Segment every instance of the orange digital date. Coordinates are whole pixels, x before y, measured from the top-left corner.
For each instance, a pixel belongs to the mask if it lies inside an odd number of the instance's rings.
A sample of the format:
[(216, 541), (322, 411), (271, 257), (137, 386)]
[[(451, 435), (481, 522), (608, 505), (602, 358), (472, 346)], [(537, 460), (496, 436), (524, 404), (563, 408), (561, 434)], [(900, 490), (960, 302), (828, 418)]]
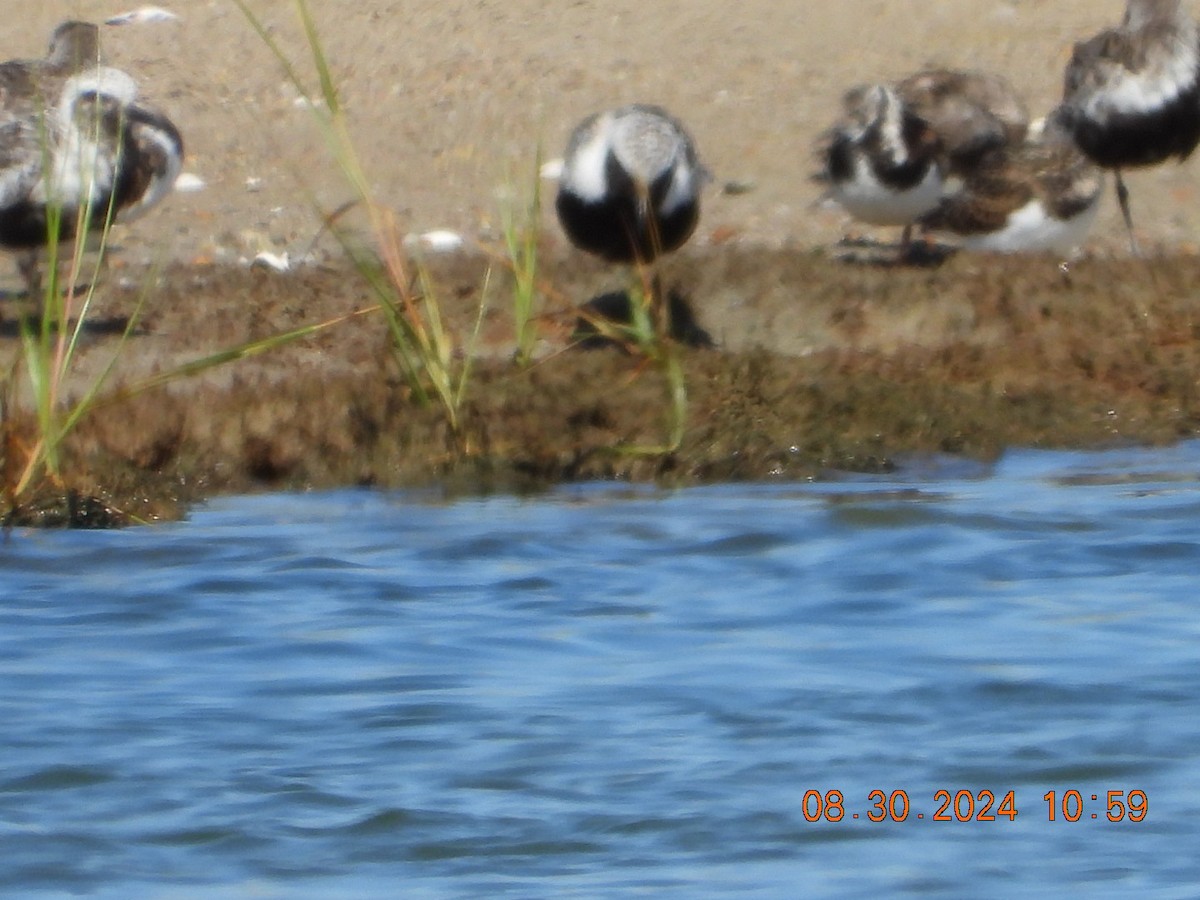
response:
[[(933, 798), (936, 808), (929, 817), (932, 821), (989, 822), (1005, 819), (1014, 822), (1018, 814), (1015, 790), (1009, 790), (998, 797), (996, 793), (988, 789), (976, 790), (963, 789), (952, 791), (942, 789), (935, 792)], [(1078, 821), (1086, 815), (1095, 821), (1102, 813), (1109, 822), (1142, 822), (1148, 813), (1148, 797), (1143, 790), (1118, 791), (1106, 791), (1104, 809), (1088, 813), (1083, 794), (1072, 788), (1059, 795), (1056, 791), (1048, 791), (1042, 798), (1048, 805), (1048, 821), (1054, 822), (1061, 818), (1070, 822)], [(888, 792), (873, 789), (867, 796), (869, 807), (860, 817), (872, 822), (903, 822), (912, 817), (919, 820), (927, 818), (923, 812), (913, 813), (908, 791), (898, 789)], [(859, 811), (847, 813), (845, 797), (840, 790), (825, 791), (808, 790), (804, 795), (801, 811), (807, 822), (839, 822), (848, 817), (852, 820), (860, 819)], [(1098, 794), (1090, 794), (1091, 800), (1099, 802)]]
[[(937, 807), (930, 817), (934, 821), (994, 821), (1006, 818), (1011, 821), (1017, 817), (1015, 790), (1009, 790), (998, 799), (993, 791), (987, 789), (976, 791), (962, 789), (957, 791), (937, 790), (933, 796)], [(927, 818), (923, 812), (912, 813), (908, 791), (903, 790), (874, 790), (868, 793), (869, 809), (861, 815), (871, 822), (904, 822), (912, 815), (919, 820)], [(806, 821), (812, 822), (821, 821), (837, 822), (846, 817), (845, 802), (842, 792), (833, 789), (823, 794), (811, 789), (804, 795), (803, 814)], [(853, 821), (861, 817), (857, 811), (848, 814)]]

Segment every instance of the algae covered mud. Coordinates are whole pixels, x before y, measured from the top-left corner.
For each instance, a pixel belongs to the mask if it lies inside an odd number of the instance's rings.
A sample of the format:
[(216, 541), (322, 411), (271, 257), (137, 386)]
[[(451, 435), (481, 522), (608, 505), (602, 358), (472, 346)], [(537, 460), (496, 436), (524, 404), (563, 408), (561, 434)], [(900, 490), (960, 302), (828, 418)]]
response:
[[(959, 256), (932, 270), (850, 265), (817, 252), (714, 247), (669, 260), (663, 278), (686, 298), (716, 347), (677, 350), (685, 396), (677, 446), (669, 446), (674, 385), (644, 355), (615, 346), (589, 351), (577, 347), (578, 304), (621, 285), (621, 276), (567, 254), (542, 261), (546, 301), (536, 320), (535, 359), (524, 367), (513, 362), (514, 326), (507, 276), (479, 256), (438, 260), (431, 267), (448, 329), (471, 360), (456, 434), (436, 407), (420, 405), (397, 368), (386, 327), (373, 305), (358, 271), (315, 268), (280, 274), (257, 269), (179, 266), (160, 272), (134, 332), (117, 352), (117, 343), (151, 276), (115, 280), (98, 293), (69, 392), (82, 390), (118, 354), (104, 399), (71, 431), (62, 449), (62, 475), (10, 507), (9, 522), (115, 524), (174, 516), (198, 499), (225, 492), (363, 485), (444, 485), (454, 490), (530, 489), (565, 480), (630, 479), (682, 484), (723, 480), (804, 479), (837, 469), (885, 471), (904, 453), (949, 452), (987, 458), (1006, 446), (1088, 446), (1169, 441), (1194, 434), (1200, 421), (1196, 384), (1200, 353), (1194, 286), (1200, 279), (1200, 259), (1084, 260), (1065, 271), (1049, 258), (999, 259)], [(152, 388), (131, 390), (200, 356), (309, 325), (340, 320), (305, 339)], [(36, 429), (17, 401), (6, 406), (5, 470), (12, 470)], [(1, 363), (11, 371), (21, 355), (9, 299), (0, 344)]]

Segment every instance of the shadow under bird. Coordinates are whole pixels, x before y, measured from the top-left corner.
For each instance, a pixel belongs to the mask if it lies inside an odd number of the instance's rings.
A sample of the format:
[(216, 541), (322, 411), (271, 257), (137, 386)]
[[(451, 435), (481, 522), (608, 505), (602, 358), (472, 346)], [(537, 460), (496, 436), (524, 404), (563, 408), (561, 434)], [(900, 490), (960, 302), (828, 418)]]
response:
[(942, 199), (938, 207), (920, 219), (921, 226), (955, 235), (964, 249), (1000, 253), (1051, 251), (1067, 256), (1083, 244), (1095, 220), (1104, 188), (1104, 172), (1081, 153), (1063, 122), (1060, 110), (1052, 113), (1038, 133), (1030, 133), (1024, 141), (994, 150), (965, 175), (960, 188)]
[(138, 85), (126, 72), (99, 64), (97, 32), (91, 24), (72, 22), (57, 27), (46, 60), (0, 63), (0, 246), (15, 253), (30, 296), (40, 293), (39, 255), (50, 239), (51, 221), (58, 216), (57, 240), (73, 240), (82, 221), (92, 230), (102, 230), (111, 215), (118, 221), (129, 221), (148, 211), (170, 192), (183, 162), (183, 140), (176, 126), (162, 113), (139, 101)]
[(1184, 10), (1181, 0), (1129, 0), (1121, 25), (1077, 44), (1064, 76), (1063, 114), (1065, 123), (1083, 153), (1099, 166), (1115, 171), (1117, 196), (1135, 255), (1138, 251), (1122, 169), (1157, 165), (1173, 157), (1182, 160), (1189, 156), (1200, 142), (1200, 33), (1193, 18)]
[(825, 167), (820, 179), (829, 185), (828, 195), (857, 220), (870, 225), (903, 226), (902, 253), (909, 250), (912, 226), (922, 216), (936, 209), (942, 198), (948, 177), (963, 177), (992, 152), (1024, 138), (1029, 122), (1025, 105), (1005, 78), (987, 73), (930, 68), (907, 77), (892, 85), (879, 84), (854, 87), (842, 97), (842, 119), (823, 136), (817, 147)]
[(697, 157), (695, 143), (681, 123), (658, 106), (635, 104), (592, 115), (577, 126), (570, 137), (559, 181), (556, 208), (561, 225), (574, 246), (615, 263), (647, 263), (682, 246), (692, 236), (699, 219), (701, 189), (708, 176)]

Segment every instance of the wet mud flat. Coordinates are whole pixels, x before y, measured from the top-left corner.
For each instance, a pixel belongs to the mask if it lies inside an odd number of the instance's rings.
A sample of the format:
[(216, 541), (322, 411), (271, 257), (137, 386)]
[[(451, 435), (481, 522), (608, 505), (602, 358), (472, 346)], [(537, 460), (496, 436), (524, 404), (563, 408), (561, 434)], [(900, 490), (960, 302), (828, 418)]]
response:
[[(887, 472), (908, 454), (945, 453), (987, 459), (1009, 446), (1087, 447), (1170, 442), (1200, 429), (1200, 260), (1186, 256), (1079, 260), (1065, 271), (1054, 258), (952, 257), (937, 267), (917, 268), (842, 261), (829, 251), (718, 246), (682, 253), (664, 266), (662, 279), (685, 298), (715, 346), (677, 348), (688, 396), (681, 443), (670, 450), (671, 386), (663, 368), (628, 348), (579, 349), (577, 305), (628, 283), (630, 275), (563, 252), (544, 260), (538, 274), (544, 293), (534, 362), (516, 365), (510, 274), (483, 255), (430, 260), (430, 275), (461, 359), (472, 358), (456, 433), (439, 407), (419, 404), (395, 363), (382, 315), (365, 311), (288, 345), (129, 394), (149, 377), (223, 349), (370, 308), (374, 302), (360, 275), (351, 269), (308, 268), (291, 272), (180, 265), (156, 273), (109, 273), (98, 292), (69, 394), (79, 395), (119, 352), (104, 398), (69, 435), (62, 452), (62, 478), (7, 503), (9, 523), (111, 525), (179, 517), (190, 505), (221, 493), (365, 486), (435, 488), (449, 492), (531, 491), (569, 480), (618, 479), (677, 485), (734, 480), (801, 480), (841, 471)], [(37, 432), (20, 402), (20, 377), (5, 420), (4, 471), (10, 476)], [(15, 321), (24, 301), (0, 300), (0, 364), (13, 373), (21, 351)], [(120, 347), (120, 333), (144, 292), (146, 299), (132, 336)], [(473, 339), (484, 284), (487, 306)]]

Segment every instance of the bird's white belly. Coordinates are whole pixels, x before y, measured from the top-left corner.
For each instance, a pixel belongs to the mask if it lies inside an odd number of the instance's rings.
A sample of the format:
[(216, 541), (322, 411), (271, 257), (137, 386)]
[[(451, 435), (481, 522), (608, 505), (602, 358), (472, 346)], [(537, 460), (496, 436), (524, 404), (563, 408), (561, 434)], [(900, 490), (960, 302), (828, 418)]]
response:
[[(40, 179), (34, 191), (34, 199), (48, 205), (56, 204), (66, 208), (83, 208), (104, 198), (113, 187), (116, 161), (111, 153), (96, 142), (76, 135), (68, 138), (58, 150), (52, 154), (50, 177)], [(105, 216), (106, 210), (94, 210), (93, 215)]]
[(1046, 250), (1067, 254), (1084, 243), (1095, 220), (1100, 203), (1095, 202), (1083, 212), (1067, 220), (1057, 219), (1049, 215), (1040, 200), (1034, 200), (1012, 214), (1003, 229), (984, 235), (974, 235), (964, 238), (963, 245), (966, 249), (985, 252), (1006, 253), (1034, 252)]
[(943, 192), (943, 180), (937, 166), (931, 166), (920, 183), (907, 190), (896, 190), (882, 183), (875, 175), (866, 159), (856, 159), (854, 178), (834, 184), (831, 193), (834, 200), (856, 219), (868, 224), (884, 226), (907, 225), (937, 207)]

